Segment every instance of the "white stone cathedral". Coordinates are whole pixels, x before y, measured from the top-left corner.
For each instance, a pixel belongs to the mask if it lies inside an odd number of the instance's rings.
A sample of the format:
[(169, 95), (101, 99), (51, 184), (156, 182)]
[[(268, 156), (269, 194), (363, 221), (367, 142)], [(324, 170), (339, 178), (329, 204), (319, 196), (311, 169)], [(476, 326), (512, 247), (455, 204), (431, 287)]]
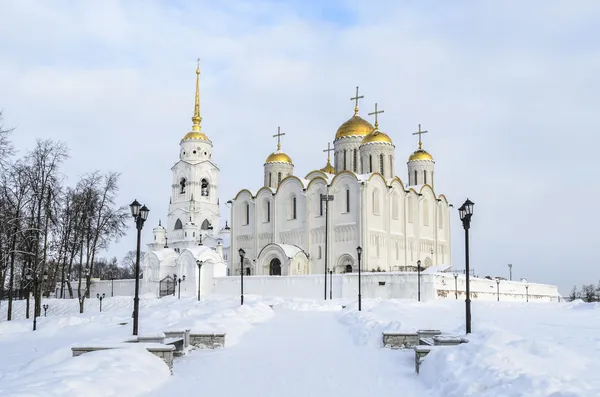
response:
[[(212, 158), (213, 145), (207, 135), (202, 132), (200, 112), (200, 98), (199, 87), (200, 71), (199, 66), (196, 71), (196, 91), (192, 130), (186, 134), (180, 142), (179, 159), (172, 168), (171, 195), (166, 226), (159, 221), (159, 225), (153, 229), (153, 241), (148, 244), (148, 252), (143, 261), (143, 273), (142, 292), (165, 296), (173, 286), (173, 279), (182, 279), (181, 290), (183, 295), (195, 295), (200, 279), (205, 292), (210, 292), (211, 280), (213, 276), (225, 276), (229, 254), (230, 229), (227, 224), (220, 230), (220, 216), (218, 190), (219, 170)], [(199, 260), (202, 264), (201, 277), (197, 265)]]
[[(419, 147), (407, 158), (408, 178), (404, 182), (395, 173), (395, 147), (389, 135), (379, 130), (377, 115), (383, 112), (375, 109), (375, 126), (358, 116), (358, 88), (353, 116), (339, 127), (335, 135), (334, 149), (327, 149), (328, 159), (325, 167), (308, 173), (303, 177), (294, 174), (294, 165), (289, 155), (281, 151), (280, 132), (274, 136), (278, 138), (277, 150), (268, 156), (264, 165), (264, 185), (258, 190), (242, 189), (229, 203), (231, 211), (231, 244), (230, 275), (239, 274), (242, 269), (237, 251), (241, 248), (245, 251), (243, 273), (253, 275), (288, 275), (323, 274), (326, 269), (338, 273), (358, 271), (357, 246), (362, 247), (361, 271), (415, 271), (419, 260), (423, 267), (451, 265), (449, 210), (450, 206), (445, 196), (434, 192), (434, 161), (432, 155), (422, 148), (421, 134), (426, 133), (419, 128)], [(329, 151), (334, 151), (334, 166), (330, 163)]]

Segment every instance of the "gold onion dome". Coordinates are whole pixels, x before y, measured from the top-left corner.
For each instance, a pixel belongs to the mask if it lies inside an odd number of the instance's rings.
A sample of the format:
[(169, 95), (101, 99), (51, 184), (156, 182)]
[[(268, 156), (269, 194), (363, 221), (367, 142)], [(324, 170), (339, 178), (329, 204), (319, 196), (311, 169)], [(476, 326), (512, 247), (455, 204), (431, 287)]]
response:
[(432, 155), (423, 149), (419, 149), (411, 154), (409, 158), (409, 163), (410, 161), (427, 160), (431, 160), (432, 162), (433, 158)]
[(332, 165), (329, 159), (328, 160), (326, 166), (319, 170), (326, 173), (333, 174), (335, 174), (335, 169)]
[(184, 136), (183, 141), (197, 140), (202, 141), (206, 141), (210, 142), (209, 138), (201, 131), (202, 129), (200, 124), (203, 118), (200, 115), (200, 103), (199, 84), (200, 69), (199, 67), (199, 62), (196, 71), (196, 90), (195, 97), (194, 114), (192, 118), (193, 123), (192, 130)]
[(345, 137), (358, 136), (365, 136), (369, 134), (374, 131), (374, 127), (370, 123), (356, 114), (341, 125), (337, 130), (335, 138), (337, 139)]
[(362, 141), (362, 144), (373, 143), (379, 143), (377, 142), (393, 144), (392, 143), (392, 141), (390, 137), (386, 134), (380, 131), (376, 130), (371, 133), (365, 136)]
[(275, 152), (270, 154), (267, 158), (264, 164), (269, 163), (284, 163), (293, 164), (291, 159), (288, 155), (283, 152), (279, 150)]

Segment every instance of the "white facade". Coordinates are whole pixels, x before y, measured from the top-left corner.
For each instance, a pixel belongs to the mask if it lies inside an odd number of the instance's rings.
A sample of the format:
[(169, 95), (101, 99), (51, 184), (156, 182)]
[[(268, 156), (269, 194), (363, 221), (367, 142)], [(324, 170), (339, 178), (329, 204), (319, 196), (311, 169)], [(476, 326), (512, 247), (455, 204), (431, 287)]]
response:
[[(404, 183), (395, 172), (395, 148), (390, 137), (358, 116), (356, 108), (355, 115), (338, 129), (334, 143), (334, 168), (329, 164), (321, 170), (311, 171), (303, 179), (293, 174), (292, 159), (278, 148), (265, 162), (264, 186), (257, 190), (242, 189), (230, 202), (232, 230), (231, 251), (235, 256), (241, 247), (245, 252), (244, 273), (254, 275), (289, 275), (322, 274), (328, 269), (336, 273), (352, 272), (358, 269), (357, 246), (362, 247), (362, 269), (380, 269), (388, 272), (416, 270), (418, 260), (424, 268), (436, 265), (451, 265), (449, 204), (444, 195), (437, 195), (433, 189), (433, 158), (420, 147), (410, 157), (407, 168), (412, 171), (428, 172), (427, 183)], [(230, 260), (230, 275), (240, 274), (241, 269), (239, 256)], [(280, 181), (269, 176), (275, 168), (289, 174)], [(328, 211), (320, 195), (332, 195), (334, 200), (328, 202)], [(417, 175), (415, 182), (423, 182), (427, 176)], [(293, 258), (288, 254), (293, 247), (295, 251)], [(326, 231), (328, 240), (327, 248), (325, 243)]]
[[(197, 68), (195, 105), (192, 130), (180, 141), (179, 159), (172, 168), (171, 195), (166, 226), (161, 223), (153, 229), (153, 241), (147, 245), (149, 252), (145, 257), (142, 265), (143, 275), (142, 291), (159, 295), (159, 284), (161, 280), (186, 277), (190, 291), (197, 290), (199, 276), (196, 261), (203, 261), (202, 275), (207, 280), (214, 275), (226, 276), (226, 262), (229, 257), (229, 228), (227, 224), (221, 230), (218, 192), (219, 182), (219, 170), (212, 157), (212, 141), (202, 132), (200, 112), (199, 79), (200, 72)], [(190, 285), (196, 280), (195, 289)]]

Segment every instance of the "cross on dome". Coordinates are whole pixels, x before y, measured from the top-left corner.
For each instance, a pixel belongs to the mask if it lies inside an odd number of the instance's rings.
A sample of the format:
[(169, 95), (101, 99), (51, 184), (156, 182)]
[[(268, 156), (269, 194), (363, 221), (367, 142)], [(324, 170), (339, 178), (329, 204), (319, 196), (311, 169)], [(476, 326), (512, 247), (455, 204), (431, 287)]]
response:
[(413, 133), (412, 135), (418, 135), (419, 137), (419, 150), (423, 149), (422, 148), (422, 137), (421, 139), (422, 134), (428, 133), (428, 131), (427, 130), (423, 131), (421, 131), (421, 124), (418, 124), (418, 132)]
[(277, 151), (279, 151), (281, 147), (280, 141), (281, 137), (282, 136), (286, 135), (285, 133), (281, 133), (280, 131), (280, 127), (278, 125), (278, 130), (277, 134), (273, 135), (273, 137), (277, 137)]
[(354, 101), (355, 101), (354, 116), (358, 115), (358, 103), (359, 99), (364, 99), (364, 95), (359, 96), (359, 86), (356, 86), (356, 93), (355, 97), (349, 98)]
[(374, 123), (375, 131), (379, 130), (378, 129), (378, 114), (383, 113), (384, 113), (384, 110), (382, 110), (378, 111), (378, 105), (379, 104), (375, 103), (375, 108), (374, 112), (368, 113), (368, 115), (374, 115), (375, 117), (375, 125)]

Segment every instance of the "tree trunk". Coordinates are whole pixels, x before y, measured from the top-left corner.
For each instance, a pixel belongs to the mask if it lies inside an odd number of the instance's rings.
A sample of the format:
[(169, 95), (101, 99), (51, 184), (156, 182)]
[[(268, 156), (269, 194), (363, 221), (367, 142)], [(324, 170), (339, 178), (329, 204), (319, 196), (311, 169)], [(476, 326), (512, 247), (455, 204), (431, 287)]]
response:
[[(10, 260), (10, 264), (9, 287), (9, 293), (8, 304), (7, 321), (11, 321), (12, 317), (13, 292), (14, 284), (14, 268), (16, 252), (15, 253), (16, 244), (17, 226), (15, 226), (14, 234), (12, 239)], [(20, 215), (19, 210), (17, 212), (17, 219)]]

